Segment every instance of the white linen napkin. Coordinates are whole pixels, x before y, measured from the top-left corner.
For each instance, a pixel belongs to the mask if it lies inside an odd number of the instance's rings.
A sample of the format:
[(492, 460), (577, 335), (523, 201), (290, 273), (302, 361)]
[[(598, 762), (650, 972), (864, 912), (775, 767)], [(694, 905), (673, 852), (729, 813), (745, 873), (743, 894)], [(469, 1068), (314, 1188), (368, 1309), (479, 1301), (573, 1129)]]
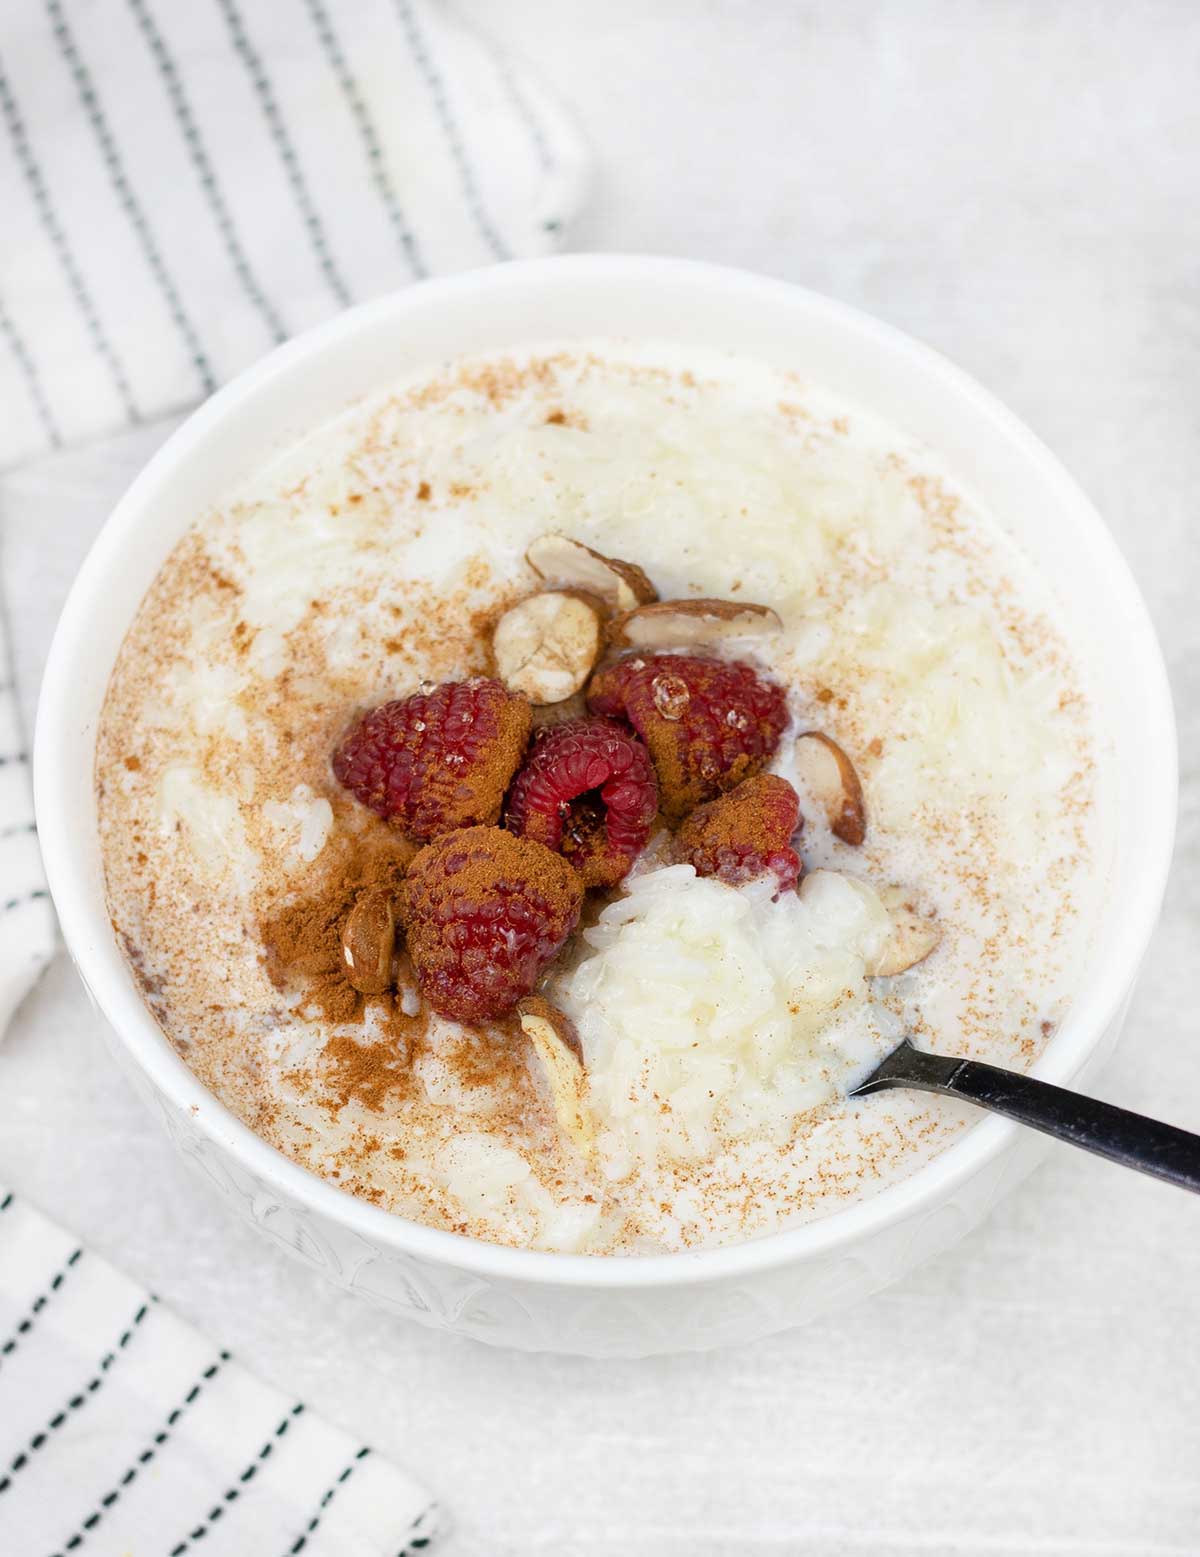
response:
[(0, 611), (0, 1038), (14, 1011), (50, 959), (55, 945), (55, 926), (37, 845), (30, 785), (28, 749), (20, 726), (6, 624)]
[(573, 128), (543, 89), (427, 0), (201, 0), (184, 6), (161, 0), (7, 0), (0, 23), (0, 405), (0, 466), (63, 442), (87, 438), (198, 400), (276, 343), (347, 305), (425, 276), (557, 247), (582, 195), (585, 158)]
[(403, 1557), (428, 1547), (437, 1530), (438, 1510), (422, 1487), (367, 1447), (254, 1377), (128, 1278), (19, 1199), (0, 1190), (0, 1550), (15, 1557), (99, 1553), (176, 1557), (195, 1551), (210, 1557), (244, 1557), (247, 1553), (315, 1557)]
[[(423, 277), (559, 246), (582, 198), (588, 163), (575, 129), (547, 91), (428, 0), (124, 0), (6, 0), (0, 17), (0, 466), (155, 417), (198, 400), (278, 342), (349, 304)], [(32, 825), (27, 748), (16, 719), (7, 646), (0, 640), (0, 1032), (54, 949), (53, 928)]]

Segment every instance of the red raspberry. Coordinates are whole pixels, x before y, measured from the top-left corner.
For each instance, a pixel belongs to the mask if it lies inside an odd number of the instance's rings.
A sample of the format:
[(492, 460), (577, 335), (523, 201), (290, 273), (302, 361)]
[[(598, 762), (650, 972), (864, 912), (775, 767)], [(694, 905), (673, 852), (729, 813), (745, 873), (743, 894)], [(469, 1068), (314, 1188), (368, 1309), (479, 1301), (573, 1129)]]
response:
[(578, 922), (583, 890), (577, 873), (559, 856), (538, 843), (492, 827), (476, 826), (444, 833), (420, 851), (411, 864), (403, 888), (403, 914), (408, 948), (421, 990), (437, 1013), (468, 1024), (502, 1016), (532, 991), (543, 969), (556, 955)]
[(668, 820), (675, 823), (698, 804), (732, 788), (757, 771), (774, 752), (788, 719), (782, 688), (763, 680), (749, 664), (693, 656), (659, 654), (628, 655), (597, 671), (589, 687), (588, 706), (595, 713), (625, 716), (646, 742), (657, 774), (662, 810)]
[(696, 809), (682, 824), (672, 843), (672, 859), (677, 863), (691, 863), (700, 876), (714, 876), (734, 886), (771, 873), (778, 883), (778, 894), (796, 887), (803, 866), (789, 842), (800, 824), (798, 795), (786, 780), (770, 774), (751, 777), (728, 793)]
[(504, 794), (524, 750), (531, 724), (531, 708), (524, 697), (511, 693), (498, 681), (478, 678), (465, 682), (451, 682), (372, 709), (358, 719), (343, 736), (333, 756), (333, 775), (362, 802), (412, 838), (425, 839), (458, 827), (498, 821)]
[(614, 886), (626, 875), (647, 840), (659, 804), (655, 773), (644, 745), (626, 728), (613, 720), (585, 717), (540, 729), (510, 792), (505, 823), (514, 833), (531, 838), (560, 853), (578, 870), (585, 888)]

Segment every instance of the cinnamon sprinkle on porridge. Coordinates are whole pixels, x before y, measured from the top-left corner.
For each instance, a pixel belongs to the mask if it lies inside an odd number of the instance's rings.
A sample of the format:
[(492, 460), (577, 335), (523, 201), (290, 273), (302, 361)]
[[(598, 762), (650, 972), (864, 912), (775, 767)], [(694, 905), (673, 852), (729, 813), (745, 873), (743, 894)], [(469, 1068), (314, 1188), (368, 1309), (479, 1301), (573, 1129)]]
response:
[[(968, 1125), (966, 1112), (945, 1100), (895, 1092), (848, 1104), (845, 1088), (906, 1030), (932, 1049), (1028, 1066), (1064, 1019), (1088, 954), (1109, 858), (1110, 823), (1088, 693), (1054, 600), (1029, 562), (930, 451), (795, 377), (751, 362), (656, 345), (599, 344), (460, 362), (374, 394), (271, 458), (185, 532), (144, 600), (114, 669), (97, 744), (97, 796), (112, 925), (156, 1022), (203, 1083), (270, 1144), (345, 1191), (390, 1211), (493, 1243), (594, 1253), (638, 1254), (732, 1242), (832, 1213), (918, 1169)], [(330, 755), (363, 712), (443, 684), (497, 676), (496, 624), (537, 592), (580, 590), (611, 640), (622, 585), (596, 565), (588, 583), (536, 574), (525, 549), (555, 533), (645, 572), (662, 602), (686, 602), (663, 631), (704, 617), (704, 601), (737, 602), (709, 619), (750, 621), (758, 604), (781, 624), (759, 635), (598, 652), (689, 654), (742, 663), (786, 696), (786, 728), (761, 765), (797, 792), (801, 876), (703, 875), (675, 856), (660, 811), (618, 885), (588, 892), (568, 942), (538, 970), (537, 988), (584, 1056), (509, 1010), (467, 1026), (438, 1014), (404, 920), (408, 875), (421, 846), (335, 779)], [(860, 846), (839, 837), (799, 735), (818, 731), (848, 755), (865, 800), (866, 833)], [(936, 949), (896, 974), (877, 975), (892, 929), (889, 889), (903, 889)], [(369, 895), (385, 906), (378, 983), (346, 961), (346, 924)], [(596, 784), (561, 803), (568, 857), (603, 817)], [(569, 701), (532, 708), (533, 735), (586, 718), (586, 687)], [(437, 906), (466, 925), (491, 876), (476, 870)], [(691, 684), (677, 676), (659, 703), (674, 730)], [(629, 709), (612, 716), (633, 741), (644, 737)], [(752, 845), (770, 853), (774, 836), (756, 821)]]

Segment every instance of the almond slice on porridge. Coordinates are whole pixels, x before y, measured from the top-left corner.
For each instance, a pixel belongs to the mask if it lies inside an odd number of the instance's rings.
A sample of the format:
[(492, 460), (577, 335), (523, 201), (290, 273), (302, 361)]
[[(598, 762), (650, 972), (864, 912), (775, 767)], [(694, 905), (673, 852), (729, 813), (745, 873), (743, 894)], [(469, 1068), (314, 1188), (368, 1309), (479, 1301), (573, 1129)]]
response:
[(862, 845), (866, 832), (866, 808), (861, 782), (853, 763), (843, 748), (828, 735), (817, 731), (809, 731), (796, 738), (794, 756), (797, 772), (822, 810), (829, 827), (836, 837), (853, 846)]
[(892, 884), (876, 890), (891, 922), (891, 932), (875, 963), (868, 970), (873, 977), (892, 977), (905, 972), (927, 959), (941, 942), (942, 929), (933, 917), (923, 911), (912, 889), (898, 884)]
[(566, 1015), (540, 996), (530, 996), (520, 1002), (518, 1008), (522, 1029), (530, 1041), (537, 1072), (550, 1097), (558, 1125), (563, 1133), (586, 1159), (595, 1150), (595, 1128), (587, 1096), (588, 1086), (580, 1040), (574, 1025)]
[(609, 623), (607, 638), (612, 647), (655, 649), (695, 646), (774, 635), (782, 630), (782, 620), (772, 608), (756, 603), (703, 598), (648, 603), (624, 613)]
[(636, 564), (607, 556), (574, 539), (558, 533), (549, 533), (536, 538), (526, 550), (526, 560), (535, 573), (547, 584), (582, 590), (598, 597), (610, 612), (627, 612), (658, 599), (657, 591), (643, 569)]

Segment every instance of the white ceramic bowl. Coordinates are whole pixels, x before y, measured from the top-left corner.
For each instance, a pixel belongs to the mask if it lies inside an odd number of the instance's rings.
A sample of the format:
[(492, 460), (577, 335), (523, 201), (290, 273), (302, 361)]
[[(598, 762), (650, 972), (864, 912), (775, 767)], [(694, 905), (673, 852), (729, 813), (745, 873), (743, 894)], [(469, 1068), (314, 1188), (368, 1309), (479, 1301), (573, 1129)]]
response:
[(1115, 737), (1108, 761), (1122, 820), (1103, 933), (1083, 990), (1035, 1069), (1043, 1078), (1071, 1084), (1112, 1047), (1159, 907), (1170, 855), (1176, 804), (1175, 732), (1164, 667), (1146, 611), (1120, 554), (1088, 500), (1046, 449), (993, 398), (936, 354), (868, 317), (784, 283), (688, 262), (631, 257), (581, 256), (509, 265), (424, 284), (358, 308), (282, 347), (205, 404), (160, 450), (111, 515), (80, 573), (61, 619), (45, 676), (34, 756), (37, 812), (48, 876), (67, 945), (112, 1034), (112, 1051), (189, 1162), (212, 1182), (238, 1214), (337, 1283), (396, 1313), (497, 1344), (612, 1356), (707, 1348), (780, 1330), (877, 1290), (962, 1236), (1037, 1160), (1037, 1138), (995, 1118), (983, 1119), (929, 1165), (868, 1201), (816, 1223), (745, 1244), (699, 1253), (623, 1259), (559, 1255), (494, 1247), (396, 1218), (323, 1182), (267, 1146), (209, 1094), (175, 1054), (148, 1013), (116, 944), (105, 907), (92, 782), (97, 721), (115, 656), (143, 594), (190, 519), (277, 446), (402, 372), (459, 354), (575, 337), (646, 336), (747, 354), (799, 370), (930, 444), (1049, 574), (1094, 676), (1102, 727)]

